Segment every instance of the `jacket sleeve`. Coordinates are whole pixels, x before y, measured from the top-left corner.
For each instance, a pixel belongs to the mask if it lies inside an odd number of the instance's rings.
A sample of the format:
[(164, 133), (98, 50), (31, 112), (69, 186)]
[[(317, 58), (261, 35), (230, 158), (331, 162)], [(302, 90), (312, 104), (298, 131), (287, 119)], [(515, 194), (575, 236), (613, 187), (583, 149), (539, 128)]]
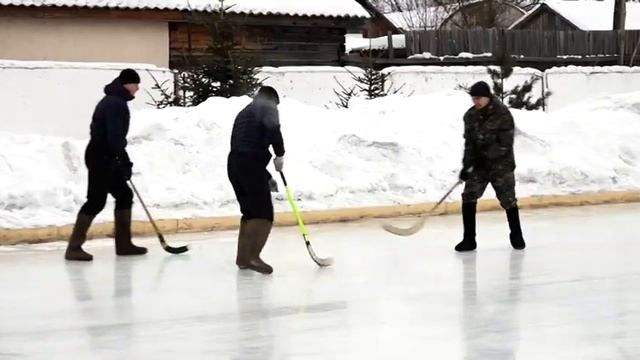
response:
[(496, 115), (499, 116), (498, 123), (499, 124), (497, 129), (496, 140), (489, 152), (489, 157), (493, 159), (507, 155), (513, 149), (514, 141), (514, 129), (515, 129), (513, 117), (508, 109), (505, 109)]
[(114, 101), (105, 107), (105, 115), (107, 142), (109, 149), (109, 154), (112, 160), (116, 161), (118, 165), (126, 165), (130, 163), (129, 157), (126, 151), (127, 142), (126, 138), (128, 128), (127, 124), (128, 118), (128, 110), (125, 104)]
[(474, 147), (472, 137), (473, 137), (470, 125), (470, 122), (466, 113), (464, 119), (464, 135), (465, 143), (464, 147), (463, 164), (463, 168), (467, 169), (472, 167), (474, 165), (476, 158), (475, 160), (476, 151)]
[(275, 155), (278, 157), (284, 156), (285, 152), (283, 136), (282, 136), (280, 123), (279, 118), (279, 114), (277, 108), (269, 106), (265, 110), (263, 114), (262, 121), (267, 131), (269, 143), (273, 148)]

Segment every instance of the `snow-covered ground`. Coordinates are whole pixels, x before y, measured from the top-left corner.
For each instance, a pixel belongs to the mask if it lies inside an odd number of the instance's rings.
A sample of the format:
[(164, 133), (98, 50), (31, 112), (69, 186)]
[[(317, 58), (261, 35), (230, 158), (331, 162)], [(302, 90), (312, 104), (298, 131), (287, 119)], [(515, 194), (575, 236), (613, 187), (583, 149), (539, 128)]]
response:
[[(435, 200), (456, 180), (463, 146), (461, 116), (469, 106), (469, 98), (463, 92), (448, 91), (426, 96), (393, 96), (372, 101), (357, 100), (349, 110), (329, 110), (286, 99), (281, 106), (281, 117), (287, 150), (285, 170), (304, 210), (420, 202)], [(550, 113), (514, 111), (517, 127), (516, 148), (518, 191), (520, 195), (555, 194), (640, 188), (640, 92), (608, 96)], [(245, 97), (229, 99), (213, 98), (199, 107), (186, 109), (145, 110), (134, 112), (130, 134), (130, 153), (135, 166), (135, 180), (157, 218), (180, 218), (237, 214), (238, 208), (226, 175), (226, 159), (234, 115), (251, 100)], [(42, 136), (0, 133), (0, 227), (9, 228), (70, 224), (84, 199), (86, 184), (86, 172), (83, 162), (84, 141)], [(283, 211), (288, 209), (284, 196), (278, 194), (276, 208)], [(110, 220), (110, 207), (98, 220)], [(136, 207), (135, 217), (143, 219), (142, 212)], [(450, 198), (459, 199), (459, 191)]]

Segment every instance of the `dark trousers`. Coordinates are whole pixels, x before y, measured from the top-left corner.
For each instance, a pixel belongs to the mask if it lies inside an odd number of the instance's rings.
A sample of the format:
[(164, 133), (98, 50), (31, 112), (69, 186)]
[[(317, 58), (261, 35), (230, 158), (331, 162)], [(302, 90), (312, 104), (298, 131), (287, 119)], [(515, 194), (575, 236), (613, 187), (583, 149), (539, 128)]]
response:
[(270, 190), (268, 182), (270, 175), (266, 169), (269, 159), (265, 159), (261, 156), (234, 152), (231, 152), (228, 157), (228, 177), (233, 187), (238, 202), (239, 202), (243, 220), (262, 219), (274, 221), (274, 212)]
[(80, 213), (91, 216), (95, 216), (103, 210), (106, 204), (108, 194), (110, 194), (116, 199), (116, 210), (131, 210), (133, 202), (133, 193), (120, 173), (116, 170), (111, 169), (107, 162), (99, 160), (89, 154), (85, 155), (85, 162), (88, 169), (88, 181), (87, 200), (80, 210)]

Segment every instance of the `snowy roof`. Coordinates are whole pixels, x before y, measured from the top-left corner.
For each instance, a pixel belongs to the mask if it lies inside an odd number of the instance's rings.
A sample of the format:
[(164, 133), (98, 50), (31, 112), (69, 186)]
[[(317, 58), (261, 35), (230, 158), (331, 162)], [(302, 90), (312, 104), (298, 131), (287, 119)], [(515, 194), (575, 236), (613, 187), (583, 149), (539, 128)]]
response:
[[(614, 0), (546, 0), (535, 7), (529, 12), (510, 27), (513, 28), (525, 21), (536, 13), (545, 5), (549, 8), (568, 20), (581, 30), (589, 31), (606, 30), (613, 30), (613, 20)], [(625, 28), (632, 30), (640, 29), (640, 2), (626, 2), (626, 21)]]
[[(388, 13), (384, 15), (397, 27), (404, 30), (432, 30), (439, 29), (452, 17), (456, 16), (460, 10), (474, 6), (488, 0), (468, 0), (462, 5), (458, 2), (454, 2), (449, 5), (443, 6), (438, 6), (424, 7), (406, 11)], [(513, 4), (505, 3), (503, 4), (519, 10), (524, 15), (524, 10)]]
[[(261, 15), (290, 15), (336, 17), (370, 17), (369, 13), (359, 4), (354, 0), (347, 1), (343, 0), (224, 0), (225, 7), (233, 5), (228, 12)], [(219, 8), (219, 2), (215, 0), (0, 0), (0, 6), (64, 7), (79, 7), (125, 9), (187, 10), (206, 11), (212, 11)]]

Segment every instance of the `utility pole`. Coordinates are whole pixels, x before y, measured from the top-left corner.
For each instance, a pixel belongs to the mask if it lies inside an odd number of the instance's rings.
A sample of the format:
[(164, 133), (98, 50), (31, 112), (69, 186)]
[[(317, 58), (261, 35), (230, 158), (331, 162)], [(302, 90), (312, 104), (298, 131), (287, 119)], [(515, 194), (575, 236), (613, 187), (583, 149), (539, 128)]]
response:
[(620, 58), (619, 63), (620, 65), (624, 65), (626, 38), (625, 26), (626, 14), (626, 0), (615, 0), (613, 30), (618, 32), (618, 45), (619, 43), (618, 49)]

